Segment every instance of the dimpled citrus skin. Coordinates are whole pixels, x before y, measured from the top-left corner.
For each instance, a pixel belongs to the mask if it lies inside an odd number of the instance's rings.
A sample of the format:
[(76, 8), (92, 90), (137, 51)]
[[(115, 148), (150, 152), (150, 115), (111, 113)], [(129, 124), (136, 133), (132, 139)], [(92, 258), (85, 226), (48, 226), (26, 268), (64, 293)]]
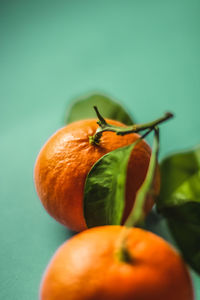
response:
[[(96, 119), (84, 120), (72, 123), (60, 129), (49, 139), (41, 150), (36, 161), (34, 175), (36, 189), (40, 199), (49, 214), (64, 225), (75, 231), (81, 231), (87, 228), (83, 213), (83, 196), (85, 180), (91, 168), (96, 161), (105, 154), (120, 147), (128, 145), (134, 142), (140, 136), (137, 134), (130, 134), (123, 136), (119, 136), (112, 132), (107, 132), (103, 133), (99, 145), (94, 145), (89, 142), (89, 136), (94, 135), (98, 127)], [(144, 180), (148, 167), (151, 153), (151, 149), (143, 139), (133, 150), (131, 156), (128, 166), (126, 188), (126, 201), (125, 205), (124, 220), (128, 215), (133, 205), (136, 192), (139, 188)], [(152, 208), (153, 203), (152, 199), (148, 199), (145, 206), (146, 213)], [(159, 172), (157, 172), (155, 183), (155, 189), (158, 193), (160, 184), (159, 179)], [(106, 120), (111, 124), (119, 126), (124, 126), (121, 122)]]
[(40, 295), (40, 300), (128, 300), (194, 300), (192, 284), (187, 270), (183, 261), (179, 255), (169, 244), (159, 237), (152, 233), (136, 228), (131, 229), (126, 240), (125, 246), (128, 251), (131, 258), (131, 262), (126, 262), (119, 259), (119, 244), (118, 239), (123, 227), (121, 226), (104, 226), (90, 229), (78, 234), (65, 243), (59, 248), (49, 264), (41, 282)]

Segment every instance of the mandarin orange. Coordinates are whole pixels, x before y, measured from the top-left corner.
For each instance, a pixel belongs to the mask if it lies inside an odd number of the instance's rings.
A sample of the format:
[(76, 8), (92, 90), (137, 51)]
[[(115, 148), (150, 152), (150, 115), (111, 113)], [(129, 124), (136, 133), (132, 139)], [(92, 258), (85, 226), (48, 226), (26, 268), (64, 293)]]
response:
[[(154, 234), (138, 228), (134, 228), (128, 229), (123, 226), (103, 226), (90, 229), (78, 234), (65, 243), (59, 248), (48, 266), (41, 283), (40, 296), (40, 300), (148, 300), (193, 300), (194, 298), (192, 285), (188, 271), (180, 255), (166, 242), (161, 238)], [(124, 229), (128, 231), (122, 248), (119, 243), (119, 238), (120, 234), (124, 234)]]
[[(105, 154), (120, 147), (128, 145), (132, 143), (139, 138), (138, 134), (130, 134), (123, 136), (119, 136), (112, 132), (107, 132), (103, 133), (99, 145), (90, 144), (89, 137), (94, 135), (98, 127), (97, 120), (93, 119), (88, 120), (83, 120), (72, 123), (58, 130), (46, 143), (41, 150), (37, 158), (35, 166), (34, 175), (36, 189), (40, 199), (48, 213), (58, 221), (71, 229), (75, 231), (81, 231), (87, 228), (83, 211), (83, 197), (85, 180), (92, 166)], [(133, 150), (128, 165), (127, 174), (125, 207), (123, 221), (126, 219), (132, 209), (136, 193), (143, 182), (147, 171), (151, 154), (151, 149), (143, 139)], [(158, 194), (160, 183), (159, 178), (159, 172), (157, 171), (155, 179), (155, 190)], [(152, 207), (153, 203), (152, 199), (147, 199), (145, 206), (145, 211), (148, 212)], [(118, 126), (126, 126), (118, 121), (107, 120), (108, 123)]]

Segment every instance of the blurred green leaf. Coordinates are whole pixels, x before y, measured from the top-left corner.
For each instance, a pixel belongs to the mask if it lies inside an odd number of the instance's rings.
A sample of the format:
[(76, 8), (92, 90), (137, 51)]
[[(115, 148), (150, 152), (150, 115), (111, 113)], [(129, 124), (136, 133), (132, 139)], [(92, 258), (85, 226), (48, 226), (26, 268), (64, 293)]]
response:
[(93, 106), (97, 106), (102, 115), (106, 118), (107, 118), (119, 121), (127, 125), (129, 125), (133, 124), (133, 120), (123, 107), (118, 103), (106, 96), (99, 94), (93, 94), (86, 96), (76, 100), (76, 101), (72, 103), (71, 107), (68, 109), (65, 120), (65, 124), (71, 123), (71, 122), (83, 119), (93, 118), (97, 117), (95, 112), (93, 108)]
[(200, 147), (199, 147), (188, 152), (176, 154), (169, 157), (164, 160), (161, 165), (161, 192), (157, 202), (157, 208), (166, 218), (173, 236), (185, 259), (199, 274), (200, 272)]

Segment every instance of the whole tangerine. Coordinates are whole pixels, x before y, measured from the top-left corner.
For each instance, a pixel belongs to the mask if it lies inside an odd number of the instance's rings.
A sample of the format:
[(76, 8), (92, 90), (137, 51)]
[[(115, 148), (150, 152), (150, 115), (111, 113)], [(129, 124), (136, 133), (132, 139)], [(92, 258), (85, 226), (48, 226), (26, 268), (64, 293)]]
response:
[(41, 283), (40, 294), (40, 300), (129, 300), (193, 300), (194, 298), (192, 285), (188, 271), (181, 257), (166, 241), (154, 234), (138, 228), (130, 228), (123, 247), (120, 247), (118, 241), (119, 235), (123, 233), (125, 226), (103, 226), (90, 229), (78, 234), (62, 245), (57, 251), (50, 262), (44, 275)]
[[(38, 156), (35, 164), (34, 177), (36, 189), (39, 197), (47, 212), (58, 221), (64, 225), (75, 231), (81, 231), (87, 228), (83, 210), (83, 201), (84, 185), (88, 174), (91, 168), (102, 156), (111, 151), (124, 146), (131, 144), (140, 137), (137, 133), (120, 136), (112, 132), (104, 132), (100, 140), (100, 144), (97, 145), (90, 143), (89, 137), (94, 135), (98, 127), (97, 120), (93, 119), (88, 120), (83, 120), (72, 123), (58, 130), (46, 143), (41, 150)], [(128, 165), (127, 173), (125, 209), (124, 210), (123, 221), (126, 219), (132, 209), (136, 193), (145, 179), (151, 155), (151, 147), (142, 139), (133, 149)], [(160, 183), (159, 171), (157, 170), (154, 183), (155, 193), (159, 193)], [(144, 205), (146, 214), (153, 206), (153, 200), (149, 198)], [(118, 121), (111, 120), (107, 120), (108, 123), (118, 126), (126, 126)]]

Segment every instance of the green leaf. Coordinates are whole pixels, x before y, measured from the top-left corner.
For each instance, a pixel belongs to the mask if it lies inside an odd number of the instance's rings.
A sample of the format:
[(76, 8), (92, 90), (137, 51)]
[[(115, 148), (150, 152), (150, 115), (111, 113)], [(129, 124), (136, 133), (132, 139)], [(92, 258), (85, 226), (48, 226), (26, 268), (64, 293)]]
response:
[(68, 110), (66, 115), (65, 122), (67, 124), (78, 120), (92, 118), (96, 118), (96, 114), (93, 108), (93, 106), (98, 106), (98, 108), (104, 117), (110, 119), (117, 120), (127, 125), (129, 125), (133, 124), (133, 120), (132, 119), (123, 107), (118, 103), (106, 96), (99, 94), (93, 94), (81, 98), (72, 103), (71, 107)]
[(134, 147), (140, 140), (139, 138), (136, 142), (128, 146), (121, 148), (119, 148), (107, 154), (100, 158), (97, 162), (92, 168), (89, 173), (86, 180), (84, 192), (84, 212), (86, 223), (89, 228), (91, 227), (103, 225), (116, 225), (121, 223), (121, 219), (123, 214), (124, 206), (126, 178), (128, 161), (131, 153)]
[(166, 207), (164, 214), (167, 219), (170, 230), (185, 259), (191, 266), (195, 270), (200, 274), (200, 207), (199, 203), (195, 202), (188, 202), (178, 206)]
[(196, 271), (200, 273), (200, 147), (199, 147), (188, 152), (176, 154), (169, 157), (164, 160), (161, 165), (161, 192), (157, 202), (157, 208), (166, 218), (173, 236), (185, 259)]
[(142, 185), (138, 191), (136, 195), (135, 202), (132, 210), (126, 222), (125, 223), (126, 226), (130, 226), (131, 227), (140, 223), (143, 222), (145, 216), (143, 207), (145, 202), (148, 197), (155, 197), (154, 189), (153, 186), (158, 158), (159, 146), (159, 130), (155, 129), (154, 141), (153, 143), (152, 152), (148, 169), (146, 177)]

